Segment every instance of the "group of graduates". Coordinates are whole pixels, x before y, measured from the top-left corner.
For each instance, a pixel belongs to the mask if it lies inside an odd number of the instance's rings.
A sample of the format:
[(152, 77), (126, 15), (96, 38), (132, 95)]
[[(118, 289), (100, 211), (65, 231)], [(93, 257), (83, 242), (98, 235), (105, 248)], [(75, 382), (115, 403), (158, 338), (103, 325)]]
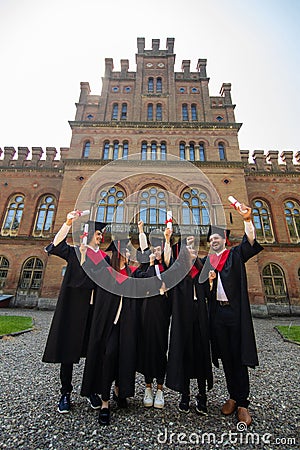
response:
[(80, 218), (80, 211), (76, 210), (69, 213), (66, 221), (46, 249), (49, 255), (55, 255), (67, 261), (67, 266), (49, 333), (43, 357), (43, 362), (60, 363), (61, 395), (58, 406), (59, 413), (68, 413), (71, 407), (72, 375), (74, 363), (78, 363), (81, 357), (86, 357), (80, 394), (88, 399), (92, 408), (99, 409), (99, 425), (110, 424), (110, 398), (113, 384), (113, 399), (121, 409), (129, 405), (127, 399), (135, 395), (135, 379), (137, 371), (145, 377), (145, 389), (143, 403), (145, 407), (164, 408), (163, 385), (180, 393), (179, 410), (183, 413), (190, 412), (190, 380), (197, 379), (196, 413), (207, 415), (207, 391), (213, 387), (212, 362), (218, 367), (218, 359), (222, 361), (229, 397), (221, 410), (226, 415), (237, 411), (238, 420), (250, 425), (252, 420), (248, 410), (249, 383), (248, 368), (258, 366), (258, 360), (247, 289), (245, 262), (263, 249), (255, 240), (255, 231), (251, 219), (251, 209), (243, 204), (243, 209), (238, 211), (245, 223), (245, 234), (241, 243), (226, 250), (227, 231), (211, 225), (208, 240), (212, 251), (207, 257), (199, 259), (193, 236), (186, 237), (171, 245), (172, 230), (167, 226), (163, 236), (145, 236), (143, 229), (143, 222), (139, 222), (139, 248), (134, 252), (138, 264), (131, 265), (133, 249), (128, 236), (113, 240), (105, 252), (100, 247), (106, 224), (90, 221), (86, 244), (72, 246), (65, 242), (73, 222)]

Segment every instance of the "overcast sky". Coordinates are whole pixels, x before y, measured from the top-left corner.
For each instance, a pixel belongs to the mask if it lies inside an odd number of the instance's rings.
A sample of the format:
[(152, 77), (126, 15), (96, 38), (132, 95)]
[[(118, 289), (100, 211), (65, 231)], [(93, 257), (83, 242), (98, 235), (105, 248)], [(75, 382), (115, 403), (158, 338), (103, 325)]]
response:
[(218, 95), (223, 82), (230, 82), (232, 86), (232, 99), (236, 106), (236, 121), (244, 123), (239, 134), (240, 149), (249, 149), (251, 154), (255, 149), (300, 151), (299, 119), (300, 115), (299, 78), (300, 70), (299, 32), (300, 14), (300, 0), (151, 0), (113, 0), (0, 0), (0, 149), (5, 146), (24, 147), (66, 147), (70, 145), (71, 133), (68, 120), (75, 120), (75, 103), (79, 98), (81, 81), (89, 81), (92, 94), (100, 94), (105, 58), (113, 58), (115, 70), (120, 71), (120, 59), (129, 59), (129, 71), (136, 71), (135, 56), (137, 49), (137, 37), (146, 37), (146, 49), (151, 49), (153, 37), (161, 40), (161, 48), (165, 49), (167, 37), (175, 37), (174, 51), (176, 55), (175, 70), (180, 72), (182, 59), (191, 59), (191, 70), (195, 71), (198, 58), (207, 58), (210, 95)]

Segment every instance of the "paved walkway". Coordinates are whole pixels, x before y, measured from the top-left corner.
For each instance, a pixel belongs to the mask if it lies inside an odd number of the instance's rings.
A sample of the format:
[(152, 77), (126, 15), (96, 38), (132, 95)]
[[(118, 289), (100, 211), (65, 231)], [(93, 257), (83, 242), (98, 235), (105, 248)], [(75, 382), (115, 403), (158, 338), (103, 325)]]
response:
[[(85, 399), (79, 395), (83, 365), (83, 361), (75, 367), (74, 380), (73, 405), (70, 414), (63, 416), (56, 411), (59, 394), (58, 365), (41, 363), (41, 360), (53, 312), (47, 311), (0, 309), (0, 314), (31, 315), (35, 321), (35, 330), (16, 337), (0, 339), (0, 449), (56, 449), (65, 450), (70, 448), (86, 450), (103, 449), (191, 449), (199, 447), (206, 449), (300, 449), (299, 430), (299, 374), (300, 346), (283, 341), (274, 326), (278, 324), (300, 324), (300, 318), (254, 319), (260, 362), (260, 366), (254, 370), (250, 370), (251, 394), (251, 403), (250, 407), (253, 417), (253, 425), (246, 431), (237, 428), (237, 421), (235, 417), (224, 417), (220, 414), (219, 409), (226, 396), (222, 369), (215, 370), (215, 384), (209, 395), (209, 415), (205, 419), (195, 414), (194, 405), (189, 415), (183, 415), (177, 410), (178, 394), (166, 389), (165, 394), (166, 405), (164, 410), (145, 409), (142, 405), (143, 389), (142, 377), (137, 376), (136, 397), (129, 400), (129, 410), (120, 410), (112, 403), (111, 426), (101, 429), (97, 422), (97, 412), (92, 410)], [(193, 394), (197, 392), (193, 383)]]

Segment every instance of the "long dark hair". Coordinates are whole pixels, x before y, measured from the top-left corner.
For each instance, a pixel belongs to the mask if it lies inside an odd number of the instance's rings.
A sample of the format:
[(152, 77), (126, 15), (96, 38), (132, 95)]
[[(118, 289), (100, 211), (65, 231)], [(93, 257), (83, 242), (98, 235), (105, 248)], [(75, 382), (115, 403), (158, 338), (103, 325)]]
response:
[[(118, 272), (120, 272), (120, 258), (121, 254), (117, 251), (113, 251), (115, 252), (112, 252), (111, 263), (111, 265), (114, 270)], [(125, 263), (125, 268), (128, 276), (132, 275), (131, 274), (131, 271), (126, 261)]]

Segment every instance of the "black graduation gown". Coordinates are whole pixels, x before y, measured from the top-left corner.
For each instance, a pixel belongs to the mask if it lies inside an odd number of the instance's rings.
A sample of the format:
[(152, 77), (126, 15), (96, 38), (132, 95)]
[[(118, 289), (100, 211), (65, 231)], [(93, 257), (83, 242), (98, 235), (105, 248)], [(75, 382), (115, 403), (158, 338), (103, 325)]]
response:
[[(138, 319), (139, 328), (138, 341), (138, 360), (137, 371), (143, 374), (146, 380), (159, 379), (164, 379), (167, 361), (168, 339), (170, 320), (170, 300), (167, 294), (161, 295), (153, 295), (140, 300), (138, 307), (139, 316)], [(161, 282), (156, 275), (154, 266), (150, 266), (146, 272), (151, 279), (152, 283), (156, 285), (157, 293), (161, 286)], [(167, 267), (163, 265), (165, 271)]]
[[(241, 360), (242, 364), (250, 367), (254, 367), (258, 365), (258, 358), (248, 293), (247, 284), (247, 280), (245, 264), (250, 258), (258, 254), (264, 248), (255, 240), (253, 247), (249, 242), (246, 235), (244, 235), (242, 242), (237, 246), (231, 248), (227, 259), (223, 268), (219, 274), (217, 271), (217, 276), (221, 276), (222, 283), (227, 297), (230, 302), (231, 306), (240, 318), (241, 324)], [(209, 304), (209, 309), (211, 336), (212, 357), (214, 365), (218, 368), (218, 361), (220, 354), (217, 344), (216, 338), (214, 334), (214, 321), (216, 312), (217, 302), (216, 296), (217, 292), (217, 277), (213, 283), (213, 288), (211, 292)], [(206, 258), (202, 259), (204, 263)]]
[[(92, 291), (96, 289), (96, 285), (89, 277), (83, 268), (84, 266), (88, 272), (90, 270), (98, 271), (103, 264), (103, 261), (95, 265), (87, 256), (85, 264), (81, 267), (80, 262), (80, 253), (78, 248), (68, 245), (64, 239), (55, 247), (52, 242), (45, 249), (49, 255), (55, 255), (67, 261), (67, 265), (54, 314), (48, 336), (42, 360), (43, 362), (68, 364), (71, 363), (78, 363), (80, 358), (85, 356), (93, 308), (90, 305)], [(104, 254), (107, 263), (110, 261), (108, 255)]]
[[(207, 293), (208, 285), (198, 284), (198, 273), (193, 279), (189, 273), (170, 291), (172, 309), (172, 313), (169, 348), (166, 381), (166, 386), (178, 392), (182, 392), (186, 389), (185, 382), (186, 378), (204, 378), (204, 383), (206, 380), (207, 389), (211, 389), (213, 384), (212, 366), (211, 361), (209, 338), (209, 330), (207, 304)], [(200, 334), (200, 342), (194, 342), (193, 331), (193, 323), (196, 319)], [(194, 286), (196, 291), (197, 300), (194, 300)]]
[[(111, 274), (110, 269), (106, 269), (103, 273), (104, 279), (103, 285), (107, 286), (107, 290), (97, 291), (94, 312), (91, 327), (90, 336), (81, 389), (81, 396), (89, 396), (92, 391), (101, 394), (103, 389), (103, 363), (108, 342), (114, 325), (114, 321), (119, 307), (121, 297), (128, 279), (120, 283)], [(136, 306), (137, 298), (123, 297), (122, 303), (122, 307), (118, 322), (120, 328), (119, 335), (119, 348), (117, 366), (118, 373), (116, 377), (118, 380), (119, 394), (120, 398), (133, 397), (135, 390), (135, 377), (137, 354), (137, 341)]]

